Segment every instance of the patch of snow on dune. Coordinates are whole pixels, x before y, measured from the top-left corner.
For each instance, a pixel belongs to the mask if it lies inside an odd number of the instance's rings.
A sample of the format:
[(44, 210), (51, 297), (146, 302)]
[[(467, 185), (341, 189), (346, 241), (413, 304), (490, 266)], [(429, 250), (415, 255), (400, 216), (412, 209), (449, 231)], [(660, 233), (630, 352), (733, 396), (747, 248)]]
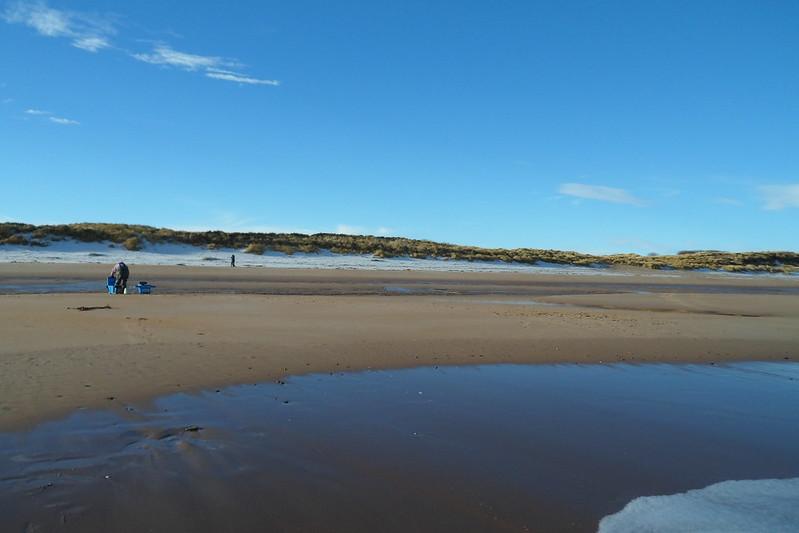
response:
[(231, 254), (236, 254), (237, 267), (309, 268), (328, 269), (395, 270), (449, 271), (454, 272), (515, 272), (587, 275), (605, 274), (618, 276), (627, 274), (609, 269), (542, 263), (535, 265), (494, 261), (490, 262), (435, 259), (393, 258), (378, 259), (370, 255), (339, 255), (323, 249), (318, 253), (296, 253), (289, 255), (269, 250), (262, 255), (246, 254), (239, 250), (226, 248), (210, 250), (202, 247), (176, 243), (160, 244), (149, 244), (139, 251), (128, 251), (120, 245), (107, 242), (86, 243), (68, 239), (61, 241), (50, 241), (47, 247), (35, 247), (23, 245), (0, 245), (0, 262), (87, 263), (103, 263), (112, 264), (121, 260), (132, 265), (174, 265), (228, 267)]
[(604, 517), (599, 524), (599, 533), (700, 533), (759, 533), (799, 533), (799, 477), (789, 479), (731, 480), (711, 485), (705, 488), (672, 495), (641, 497), (633, 500), (617, 513)]

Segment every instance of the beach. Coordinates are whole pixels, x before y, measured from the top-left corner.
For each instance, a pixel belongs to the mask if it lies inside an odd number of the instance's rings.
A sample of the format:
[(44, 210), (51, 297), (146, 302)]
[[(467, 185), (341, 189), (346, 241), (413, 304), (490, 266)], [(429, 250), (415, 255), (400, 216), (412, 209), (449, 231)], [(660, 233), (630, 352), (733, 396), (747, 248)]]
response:
[[(359, 531), (556, 531), (609, 533), (730, 528), (748, 524), (751, 531), (794, 531), (799, 483), (796, 403), (799, 399), (799, 280), (795, 277), (606, 268), (580, 269), (550, 267), (525, 272), (131, 265), (128, 295), (106, 294), (106, 264), (0, 263), (0, 530), (78, 532)], [(139, 280), (155, 285), (152, 295), (135, 294)]]
[(590, 275), (394, 271), (304, 270), (162, 266), (133, 266), (131, 285), (141, 279), (157, 285), (153, 295), (104, 295), (105, 265), (68, 265), (0, 263), (0, 350), (0, 430), (19, 429), (82, 409), (118, 409), (125, 405), (145, 403), (159, 395), (281, 380), (290, 375), (429, 366), (507, 363), (587, 363), (698, 362), (710, 364), (744, 360), (792, 360), (799, 356), (799, 280), (786, 277), (734, 276), (626, 270)]
[(796, 164), (799, 2), (315, 2), (91, 2), (0, 0), (0, 49), (7, 51), (0, 81), (3, 196), (0, 205), (0, 533), (695, 533), (799, 533), (799, 181)]

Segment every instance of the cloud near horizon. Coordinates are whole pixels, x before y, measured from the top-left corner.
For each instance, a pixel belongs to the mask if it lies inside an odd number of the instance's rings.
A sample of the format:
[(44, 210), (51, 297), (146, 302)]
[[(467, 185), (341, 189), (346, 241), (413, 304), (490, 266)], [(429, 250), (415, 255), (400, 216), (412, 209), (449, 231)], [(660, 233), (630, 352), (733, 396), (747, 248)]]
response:
[(557, 191), (561, 194), (578, 198), (595, 200), (613, 203), (624, 204), (638, 206), (643, 206), (644, 202), (627, 191), (623, 189), (604, 186), (592, 185), (577, 183), (562, 183)]
[(173, 229), (178, 229), (184, 231), (216, 231), (258, 233), (296, 233), (308, 235), (323, 233), (328, 233), (348, 235), (363, 235), (388, 236), (397, 233), (393, 229), (381, 226), (375, 229), (344, 224), (339, 224), (333, 229), (308, 228), (288, 226), (261, 225), (252, 223), (248, 219), (240, 221), (234, 220), (226, 222), (219, 219), (213, 224), (176, 224)]
[(381, 226), (374, 231), (364, 227), (345, 224), (338, 224), (334, 232), (334, 233), (348, 235), (365, 235), (386, 236), (395, 232), (390, 228)]
[(764, 186), (760, 187), (759, 191), (764, 202), (763, 209), (770, 210), (781, 210), (787, 208), (799, 208), (799, 183), (795, 184), (777, 185)]

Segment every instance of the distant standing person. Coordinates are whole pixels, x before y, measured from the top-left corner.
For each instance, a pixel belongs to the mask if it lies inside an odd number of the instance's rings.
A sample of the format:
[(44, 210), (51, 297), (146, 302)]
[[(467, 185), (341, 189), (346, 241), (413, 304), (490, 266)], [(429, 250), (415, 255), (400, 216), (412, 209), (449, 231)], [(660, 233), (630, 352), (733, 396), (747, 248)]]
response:
[(235, 267), (236, 266), (235, 261), (235, 256), (236, 255), (232, 254), (230, 260), (230, 265), (231, 267)]
[(111, 276), (115, 277), (115, 293), (119, 294), (124, 292), (127, 285), (127, 281), (129, 277), (129, 268), (123, 261), (119, 261), (113, 268), (111, 272)]

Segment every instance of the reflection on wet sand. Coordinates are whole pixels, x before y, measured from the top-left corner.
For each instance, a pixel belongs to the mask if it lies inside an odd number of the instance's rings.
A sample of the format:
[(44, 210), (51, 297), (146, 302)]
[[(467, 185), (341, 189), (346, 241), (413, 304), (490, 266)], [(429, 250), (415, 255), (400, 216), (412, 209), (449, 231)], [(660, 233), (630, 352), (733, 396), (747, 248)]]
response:
[(514, 531), (594, 531), (600, 519), (640, 496), (678, 493), (732, 479), (799, 477), (799, 365), (788, 363), (743, 363), (730, 365), (507, 365), (437, 368), (305, 376), (285, 381), (164, 397), (147, 406), (123, 405), (109, 398), (110, 411), (80, 411), (63, 420), (45, 423), (28, 432), (0, 434), (0, 522), (3, 530), (57, 531)]

